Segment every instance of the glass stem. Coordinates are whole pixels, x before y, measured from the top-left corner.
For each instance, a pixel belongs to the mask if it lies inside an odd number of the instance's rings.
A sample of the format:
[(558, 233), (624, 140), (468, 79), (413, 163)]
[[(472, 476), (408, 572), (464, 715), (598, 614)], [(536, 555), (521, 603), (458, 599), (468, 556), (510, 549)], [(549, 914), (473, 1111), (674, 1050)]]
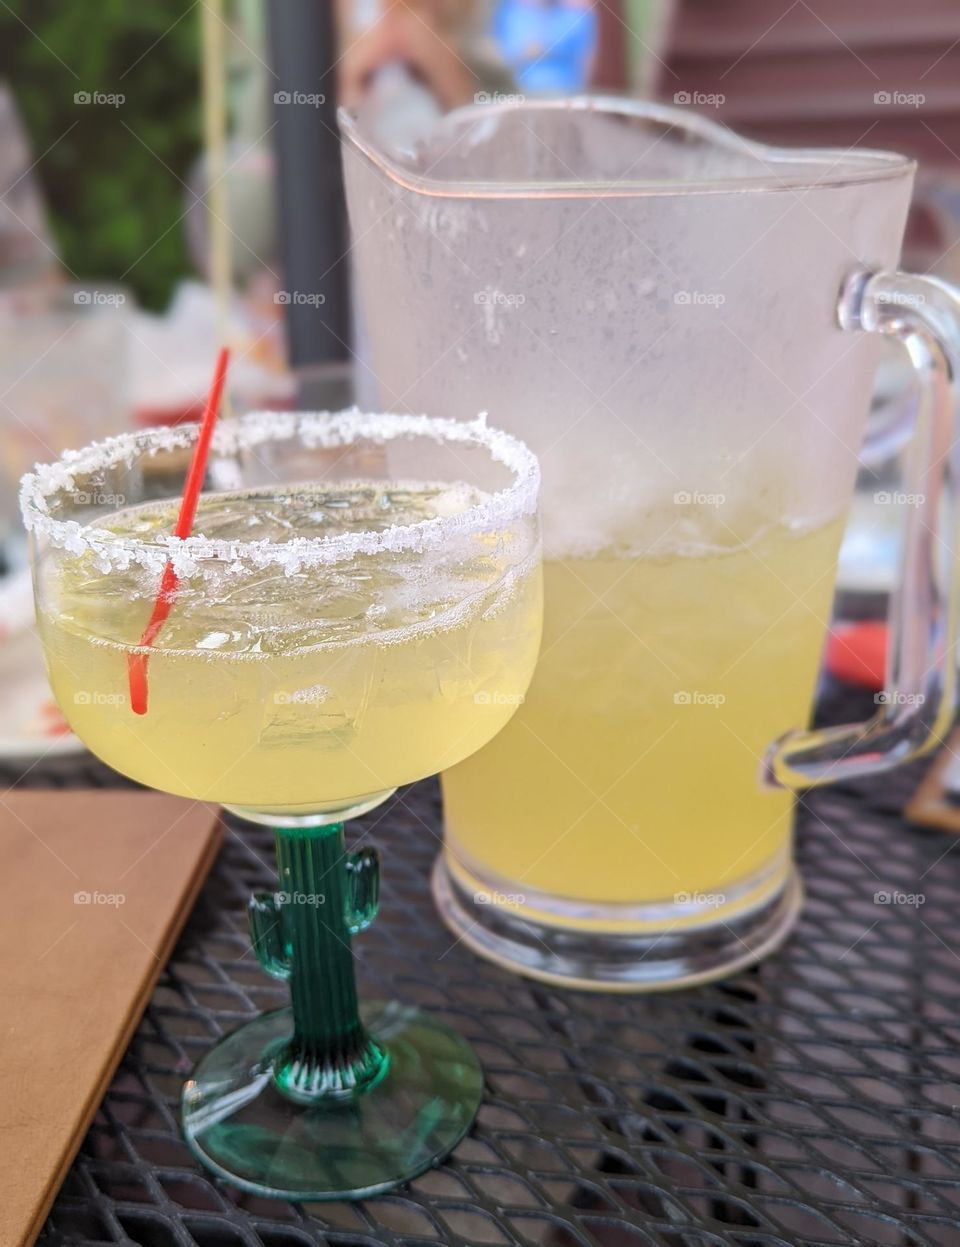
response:
[(369, 1036), (359, 1016), (351, 937), (371, 924), (378, 908), (379, 864), (375, 850), (348, 853), (344, 848), (343, 823), (308, 827), (278, 827), (274, 829), (278, 872), (278, 892), (254, 894), (250, 903), (251, 934), (259, 962), (270, 975), (289, 981), (293, 1016), (293, 1035), (274, 1060), (274, 1080), (281, 1091), (299, 1100), (346, 1096), (363, 1090), (385, 1073), (388, 1056)]

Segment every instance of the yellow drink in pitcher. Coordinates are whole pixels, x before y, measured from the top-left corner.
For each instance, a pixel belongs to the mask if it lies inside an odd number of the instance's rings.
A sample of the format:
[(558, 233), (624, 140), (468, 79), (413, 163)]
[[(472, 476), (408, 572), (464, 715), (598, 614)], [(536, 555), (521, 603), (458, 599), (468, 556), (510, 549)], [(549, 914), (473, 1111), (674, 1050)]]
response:
[[(129, 702), (127, 655), (138, 643), (158, 590), (157, 577), (136, 566), (102, 572), (91, 552), (37, 573), (46, 580), (39, 620), (52, 688), (70, 725), (93, 752), (117, 770), (155, 789), (265, 812), (308, 813), (350, 807), (460, 760), (509, 718), (515, 705), (507, 693), (528, 681), (539, 643), (540, 573), (508, 566), (491, 539), (490, 552), (443, 568), (420, 555), (383, 550), (290, 575), (277, 565), (207, 565), (200, 581), (181, 580), (170, 614), (149, 651), (147, 714), (134, 715)], [(202, 496), (194, 530), (208, 537), (272, 542), (381, 529), (460, 512), (481, 496), (466, 486), (359, 484)], [(145, 542), (172, 531), (178, 502), (120, 510), (98, 526)]]
[(539, 901), (550, 898), (550, 922), (564, 925), (553, 902), (570, 902), (568, 912), (581, 926), (598, 907), (693, 903), (712, 897), (721, 914), (728, 887), (764, 873), (764, 889), (778, 887), (788, 869), (793, 797), (759, 786), (761, 759), (774, 738), (807, 722), (831, 604), (835, 564), (844, 524), (840, 520), (798, 535), (783, 527), (769, 529), (753, 543), (724, 550), (676, 550), (638, 559), (601, 555), (545, 564), (545, 628), (540, 660), (524, 704), (499, 737), (443, 775), (446, 867), (464, 890), (498, 891), (508, 905), (537, 914)]

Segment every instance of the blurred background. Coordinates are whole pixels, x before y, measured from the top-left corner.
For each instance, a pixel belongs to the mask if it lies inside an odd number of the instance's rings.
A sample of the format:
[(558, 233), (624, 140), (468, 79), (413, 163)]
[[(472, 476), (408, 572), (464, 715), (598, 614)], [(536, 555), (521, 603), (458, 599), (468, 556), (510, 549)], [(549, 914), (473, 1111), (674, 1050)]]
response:
[[(51, 0), (9, 0), (0, 7), (0, 687), (0, 753), (68, 750), (75, 747), (48, 696), (29, 624), (32, 612), (15, 484), (33, 463), (120, 429), (196, 418), (219, 342), (233, 347), (230, 408), (349, 403), (362, 339), (353, 314), (335, 113), (338, 101), (374, 110), (387, 132), (401, 144), (439, 112), (466, 103), (492, 105), (518, 97), (598, 92), (639, 96), (700, 112), (746, 135), (780, 144), (894, 148), (918, 158), (920, 169), (904, 263), (960, 282), (960, 5), (944, 0), (596, 0), (147, 0), (66, 6)], [(893, 350), (877, 381), (874, 420), (891, 431), (882, 455), (865, 465), (841, 564), (842, 611), (866, 617), (879, 613), (896, 564), (900, 522), (896, 504), (877, 514), (877, 497), (895, 481), (912, 395), (908, 370)]]

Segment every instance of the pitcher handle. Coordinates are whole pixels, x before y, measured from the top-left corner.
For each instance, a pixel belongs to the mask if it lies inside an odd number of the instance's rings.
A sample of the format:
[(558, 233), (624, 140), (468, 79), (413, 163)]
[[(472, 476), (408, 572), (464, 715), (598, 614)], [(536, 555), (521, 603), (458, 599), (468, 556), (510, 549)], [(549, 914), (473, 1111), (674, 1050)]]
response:
[[(900, 340), (907, 349), (920, 381), (920, 396), (909, 454), (906, 490), (917, 498), (917, 505), (908, 509), (899, 584), (890, 601), (886, 692), (878, 696), (879, 712), (865, 723), (807, 731), (793, 730), (771, 745), (763, 764), (765, 782), (781, 788), (805, 788), (873, 774), (915, 757), (939, 742), (953, 720), (957, 694), (957, 625), (960, 600), (960, 569), (957, 564), (958, 483), (956, 474), (960, 459), (954, 441), (960, 429), (960, 391), (957, 376), (960, 365), (960, 293), (939, 279), (896, 272), (858, 272), (846, 282), (839, 303), (839, 321), (843, 330), (885, 333)], [(946, 574), (938, 577), (938, 559)]]

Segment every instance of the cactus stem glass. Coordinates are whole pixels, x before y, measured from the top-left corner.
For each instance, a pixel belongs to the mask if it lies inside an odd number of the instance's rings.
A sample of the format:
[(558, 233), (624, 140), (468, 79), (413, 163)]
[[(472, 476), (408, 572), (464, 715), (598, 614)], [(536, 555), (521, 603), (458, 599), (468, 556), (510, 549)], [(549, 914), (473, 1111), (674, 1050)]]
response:
[[(198, 426), (143, 430), (75, 451), (23, 478), (21, 507), (31, 539), (37, 613), (52, 689), (73, 730), (106, 763), (140, 783), (225, 808), (274, 832), (277, 862), (276, 891), (256, 894), (248, 906), (253, 948), (264, 972), (288, 984), (291, 1006), (253, 1019), (205, 1053), (184, 1088), (181, 1106), (184, 1135), (195, 1157), (218, 1176), (256, 1194), (298, 1200), (361, 1198), (388, 1190), (441, 1161), (469, 1129), (481, 1100), (482, 1073), (471, 1047), (444, 1024), (408, 1006), (358, 1002), (352, 942), (376, 916), (379, 893), (378, 855), (344, 848), (343, 821), (375, 809), (397, 789), (465, 759), (500, 732), (530, 684), (540, 642), (542, 611), (537, 460), (522, 443), (476, 420), (354, 412), (256, 412), (216, 424), (192, 534), (171, 535)], [(130, 654), (150, 654), (150, 700), (147, 714), (136, 713), (129, 697)], [(162, 630), (145, 646), (141, 638), (169, 566), (178, 588)]]
[(224, 1039), (201, 1062), (183, 1090), (182, 1115), (185, 1136), (192, 1151), (210, 1170), (255, 1193), (298, 1199), (358, 1198), (384, 1191), (432, 1166), (458, 1143), (474, 1119), (482, 1092), (482, 1072), (471, 1047), (452, 1030), (420, 1011), (396, 1004), (358, 1003), (351, 940), (372, 923), (378, 908), (379, 864), (375, 850), (345, 851), (342, 822), (298, 820), (296, 825), (274, 827), (278, 876), (277, 891), (253, 895), (249, 908), (251, 935), (259, 963), (269, 975), (289, 982), (292, 1007), (261, 1016)]

